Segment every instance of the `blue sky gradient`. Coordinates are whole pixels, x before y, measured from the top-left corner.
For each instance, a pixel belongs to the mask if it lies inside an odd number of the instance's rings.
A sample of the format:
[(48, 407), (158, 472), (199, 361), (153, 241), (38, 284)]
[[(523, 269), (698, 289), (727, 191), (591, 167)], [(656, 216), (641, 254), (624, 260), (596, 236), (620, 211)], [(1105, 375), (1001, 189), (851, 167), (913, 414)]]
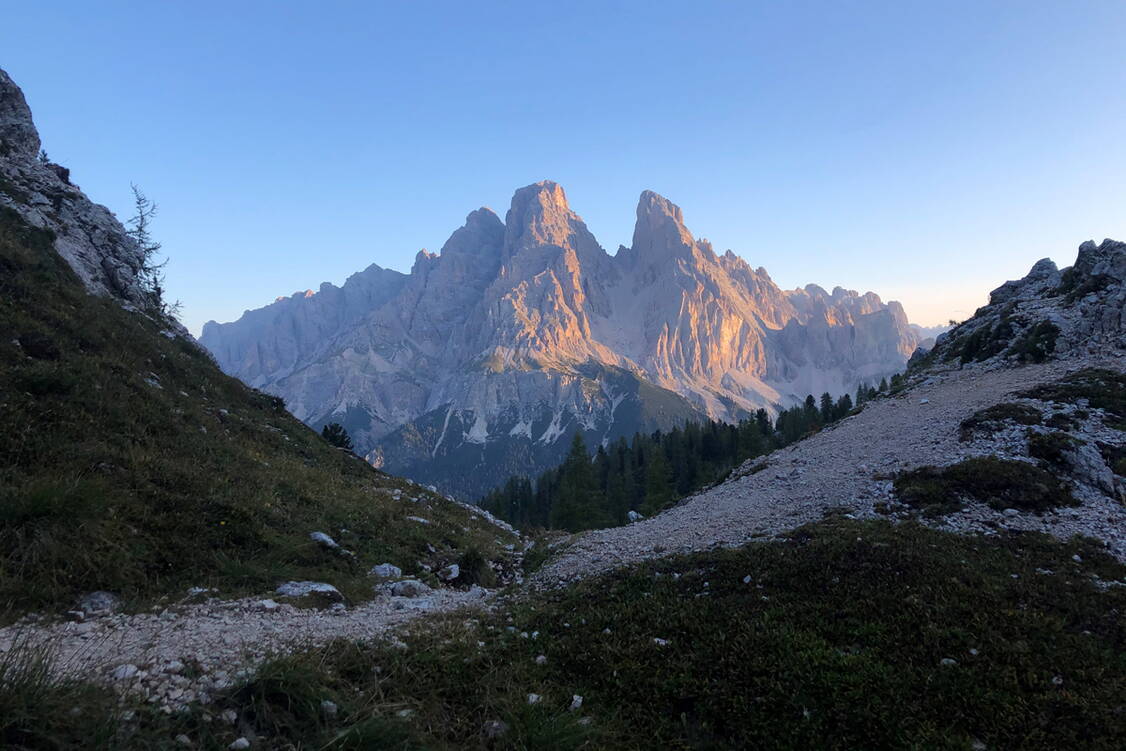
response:
[(1126, 237), (1126, 5), (1120, 2), (775, 2), (365, 3), (356, 2), (28, 3), (5, 9), (0, 32), (0, 63), (24, 89), (51, 158), (71, 168), (76, 183), (125, 219), (130, 213), (129, 183), (136, 182), (162, 206), (153, 230), (168, 252), (168, 295), (183, 302), (183, 320), (196, 334), (206, 319), (230, 320), (283, 294), (343, 279), (373, 262), (406, 272), (420, 247), (436, 251), (471, 209), (487, 204), (503, 216), (514, 188), (542, 179), (555, 179), (608, 251), (630, 241), (636, 199), (643, 188), (658, 191), (682, 206), (691, 231), (768, 269), (781, 286), (841, 285), (903, 301), (912, 320), (926, 325), (968, 316), (993, 285), (1021, 275), (1041, 256), (1069, 264), (1081, 240)]

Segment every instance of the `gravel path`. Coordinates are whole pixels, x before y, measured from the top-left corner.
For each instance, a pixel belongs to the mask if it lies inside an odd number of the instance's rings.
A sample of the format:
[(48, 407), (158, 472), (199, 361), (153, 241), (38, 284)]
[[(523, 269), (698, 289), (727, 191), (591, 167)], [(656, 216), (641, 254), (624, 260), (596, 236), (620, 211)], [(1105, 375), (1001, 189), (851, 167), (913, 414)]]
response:
[[(891, 484), (886, 478), (899, 471), (929, 464), (946, 465), (971, 456), (1008, 453), (994, 442), (960, 443), (959, 423), (978, 410), (1004, 401), (1013, 393), (1087, 367), (1126, 368), (1122, 357), (1091, 358), (1004, 369), (976, 367), (937, 373), (901, 396), (869, 402), (862, 412), (792, 446), (746, 463), (735, 475), (765, 461), (766, 469), (718, 485), (655, 517), (623, 527), (594, 531), (582, 535), (530, 579), (532, 587), (550, 588), (628, 564), (672, 554), (738, 546), (756, 538), (771, 537), (822, 518), (829, 508), (846, 506), (855, 517), (876, 517), (875, 503), (890, 500)], [(1083, 506), (1040, 517), (1026, 513), (1013, 518), (977, 504), (937, 525), (956, 530), (994, 533), (989, 525), (1042, 530), (1066, 538), (1078, 532), (1104, 540), (1113, 554), (1126, 560), (1126, 520), (1123, 506), (1103, 495), (1079, 491)]]
[(355, 608), (331, 610), (302, 609), (268, 600), (249, 599), (173, 605), (157, 613), (105, 616), (78, 623), (71, 622), (47, 624), (22, 622), (0, 630), (0, 655), (24, 640), (50, 648), (57, 672), (107, 680), (121, 689), (138, 693), (172, 711), (196, 699), (207, 702), (211, 693), (231, 685), (271, 654), (287, 652), (339, 638), (362, 640), (391, 635), (397, 629), (422, 616), (487, 605), (492, 597), (491, 591), (475, 588), (468, 590), (438, 589), (415, 598), (383, 596)]

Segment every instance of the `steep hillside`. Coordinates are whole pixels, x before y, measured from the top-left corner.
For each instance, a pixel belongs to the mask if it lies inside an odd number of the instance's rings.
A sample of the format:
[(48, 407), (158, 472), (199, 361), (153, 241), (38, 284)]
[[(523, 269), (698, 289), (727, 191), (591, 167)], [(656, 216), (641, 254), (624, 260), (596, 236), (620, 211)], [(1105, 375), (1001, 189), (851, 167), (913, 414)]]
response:
[[(91, 204), (57, 167), (37, 159), (38, 140), (20, 91), (0, 72), (0, 341), (0, 587), (0, 619), (10, 609), (71, 606), (81, 594), (103, 589), (134, 603), (190, 587), (218, 587), (223, 595), (271, 591), (288, 579), (335, 583), (351, 600), (371, 597), (371, 565), (390, 561), (412, 574), (455, 561), (472, 550), (499, 565), (515, 537), (472, 510), (378, 471), (356, 457), (333, 448), (287, 412), (281, 399), (258, 392), (221, 372), (210, 357), (173, 322), (153, 311), (149, 294), (137, 283), (138, 255), (123, 227), (103, 208)], [(310, 539), (314, 531), (332, 536), (341, 550)]]
[(760, 407), (788, 406), (811, 393), (842, 394), (900, 370), (920, 340), (898, 303), (837, 288), (830, 293), (815, 285), (785, 292), (761, 269), (755, 269), (729, 251), (721, 256), (687, 230), (680, 208), (650, 190), (641, 194), (632, 245), (610, 256), (600, 246), (554, 182), (541, 182), (516, 191), (504, 222), (488, 208), (472, 212), (436, 256), (421, 251), (409, 276), (374, 267), (353, 276), (339, 289), (330, 285), (278, 301), (228, 324), (207, 323), (201, 338), (227, 372), (283, 398), (296, 415), (315, 427), (330, 421), (342, 422), (372, 463), (459, 492), (477, 495), (512, 472), (534, 473), (559, 462), (576, 431), (591, 445), (701, 417), (735, 420)]

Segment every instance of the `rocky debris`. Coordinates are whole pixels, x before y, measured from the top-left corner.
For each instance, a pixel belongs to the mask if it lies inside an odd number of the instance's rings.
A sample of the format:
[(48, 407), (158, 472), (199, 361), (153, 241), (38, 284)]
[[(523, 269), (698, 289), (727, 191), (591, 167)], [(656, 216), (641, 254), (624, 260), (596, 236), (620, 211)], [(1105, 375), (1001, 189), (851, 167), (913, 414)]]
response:
[(460, 575), (460, 569), (459, 565), (455, 563), (444, 567), (437, 572), (437, 576), (443, 581), (450, 582), (457, 579)]
[[(769, 455), (771, 472), (748, 473), (739, 467), (727, 482), (688, 498), (683, 504), (648, 519), (620, 527), (583, 533), (562, 549), (528, 580), (534, 588), (551, 588), (639, 561), (772, 539), (801, 525), (820, 520), (829, 510), (846, 508), (853, 518), (907, 518), (908, 510), (898, 506), (890, 478), (902, 471), (927, 465), (942, 466), (980, 455), (1028, 460), (1027, 426), (1017, 425), (965, 442), (960, 441), (961, 422), (980, 410), (1013, 400), (1021, 392), (1084, 368), (1126, 369), (1126, 359), (1118, 356), (1074, 356), (1068, 360), (1012, 367), (991, 363), (947, 367), (911, 376), (912, 386), (905, 393), (868, 402), (861, 412), (822, 432)], [(1103, 540), (1110, 553), (1126, 561), (1126, 510), (1119, 501), (1096, 487), (1079, 481), (1073, 492), (1082, 505), (1042, 515), (1019, 513), (1013, 517), (973, 502), (962, 512), (928, 522), (953, 532), (995, 535), (997, 528), (1044, 531), (1066, 540), (1077, 533)], [(1094, 413), (1075, 434), (1092, 445), (1126, 440), (1126, 434), (1106, 428)]]
[(402, 569), (389, 563), (375, 565), (368, 573), (372, 576), (388, 579), (397, 578), (402, 576)]
[(103, 616), (116, 612), (120, 607), (120, 598), (110, 592), (102, 591), (96, 591), (83, 595), (77, 602), (77, 612), (81, 612), (84, 618)]
[(629, 510), (627, 513), (627, 518), (629, 523), (640, 521), (646, 518), (645, 516), (638, 512), (634, 510)]
[(335, 602), (343, 602), (343, 595), (333, 585), (321, 582), (304, 581), (300, 582), (292, 581), (281, 584), (276, 590), (276, 594), (287, 597), (301, 598), (313, 595)]

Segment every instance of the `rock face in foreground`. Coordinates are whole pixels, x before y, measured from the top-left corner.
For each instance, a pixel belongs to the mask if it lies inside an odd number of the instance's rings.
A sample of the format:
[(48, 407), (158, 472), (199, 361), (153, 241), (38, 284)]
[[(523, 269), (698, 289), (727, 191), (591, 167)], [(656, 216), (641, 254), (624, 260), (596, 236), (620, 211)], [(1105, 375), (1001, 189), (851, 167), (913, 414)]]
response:
[(1106, 239), (1100, 245), (1088, 240), (1080, 246), (1075, 264), (1060, 271), (1050, 259), (1039, 260), (1024, 278), (1003, 284), (991, 293), (989, 303), (976, 311), (973, 317), (939, 337), (925, 361), (938, 362), (959, 360), (963, 363), (997, 360), (1033, 362), (1120, 351), (1126, 346), (1126, 243)]
[(370, 266), (338, 288), (327, 284), (246, 313), (238, 322), (206, 325), (201, 339), (226, 371), (281, 397), (297, 416), (316, 427), (332, 420), (344, 424), (358, 447), (377, 465), (470, 496), (514, 473), (533, 473), (559, 462), (571, 436), (581, 430), (589, 446), (707, 416), (726, 420), (827, 391), (837, 395), (900, 370), (920, 340), (899, 304), (837, 288), (830, 293), (815, 285), (787, 292), (731, 252), (720, 255), (688, 231), (680, 208), (650, 190), (641, 194), (632, 244), (611, 256), (597, 242), (556, 183), (545, 181), (517, 190), (503, 222), (489, 209), (474, 210), (436, 256), (420, 251), (409, 275)]
[(107, 208), (92, 202), (70, 181), (68, 169), (42, 158), (39, 137), (23, 94), (6, 72), (0, 69), (0, 205), (15, 210), (29, 225), (55, 233), (55, 249), (70, 265), (91, 293), (114, 297), (127, 306), (144, 307), (152, 303), (139, 278), (143, 258), (140, 250), (121, 224)]

